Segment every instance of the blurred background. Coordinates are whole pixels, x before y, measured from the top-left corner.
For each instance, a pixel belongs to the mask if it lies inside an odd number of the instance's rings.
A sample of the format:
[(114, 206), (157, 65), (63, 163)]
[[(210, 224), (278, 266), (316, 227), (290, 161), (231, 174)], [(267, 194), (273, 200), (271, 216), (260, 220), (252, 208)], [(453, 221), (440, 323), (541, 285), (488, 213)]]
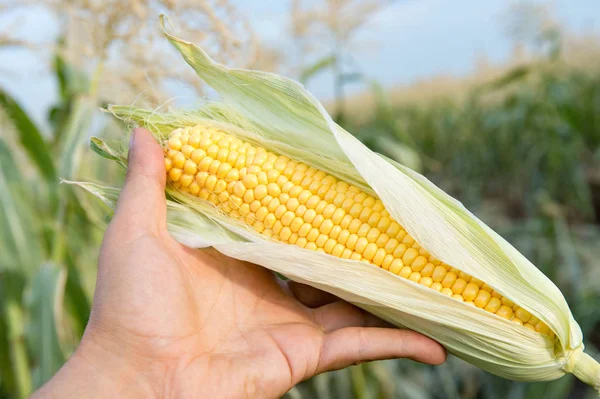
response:
[[(560, 287), (584, 332), (586, 348), (597, 358), (600, 350), (600, 107), (600, 3), (596, 0), (513, 1), (365, 0), (0, 0), (0, 399), (25, 397), (51, 377), (74, 350), (87, 322), (94, 287), (98, 249), (111, 213), (101, 203), (70, 186), (59, 184), (60, 179), (101, 181), (119, 187), (124, 171), (93, 154), (87, 144), (91, 134), (116, 142), (123, 138), (124, 127), (100, 111), (106, 103), (134, 104), (153, 108), (194, 107), (213, 95), (159, 34), (158, 14), (167, 13), (175, 33), (204, 47), (214, 57), (227, 65), (278, 72), (302, 82), (324, 103), (336, 120), (374, 150), (381, 152), (422, 173), (456, 198), (512, 243)], [(288, 392), (287, 398), (595, 398), (593, 391), (569, 376), (549, 383), (518, 383), (500, 379), (452, 357), (442, 367), (428, 367), (406, 360), (375, 362), (317, 376)]]

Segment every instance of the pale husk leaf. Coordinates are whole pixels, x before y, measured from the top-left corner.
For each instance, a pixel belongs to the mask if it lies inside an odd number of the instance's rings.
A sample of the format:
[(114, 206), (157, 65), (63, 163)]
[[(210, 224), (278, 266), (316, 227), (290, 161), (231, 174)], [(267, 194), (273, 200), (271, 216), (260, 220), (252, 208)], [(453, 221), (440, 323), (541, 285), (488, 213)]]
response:
[[(182, 204), (167, 199), (167, 204), (168, 222), (167, 226), (170, 234), (179, 242), (187, 246), (194, 248), (202, 248), (211, 246), (217, 244), (223, 244), (247, 241), (230, 230), (222, 227), (208, 216)], [(89, 182), (79, 182), (63, 180), (64, 183), (74, 185), (87, 191), (100, 200), (111, 209), (115, 209), (120, 191), (120, 189), (106, 186), (100, 184)]]

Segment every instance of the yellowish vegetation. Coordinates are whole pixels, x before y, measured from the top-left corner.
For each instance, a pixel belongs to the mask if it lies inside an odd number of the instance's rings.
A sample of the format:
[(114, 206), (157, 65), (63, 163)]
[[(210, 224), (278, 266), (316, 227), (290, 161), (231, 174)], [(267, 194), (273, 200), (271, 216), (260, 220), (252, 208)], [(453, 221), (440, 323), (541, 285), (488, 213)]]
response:
[[(429, 104), (433, 101), (444, 99), (450, 99), (454, 102), (460, 102), (466, 98), (474, 88), (504, 76), (511, 69), (533, 63), (544, 63), (551, 68), (579, 69), (590, 70), (600, 66), (600, 39), (596, 34), (576, 35), (567, 36), (564, 42), (562, 51), (558, 60), (553, 63), (536, 55), (530, 54), (521, 46), (515, 46), (510, 59), (506, 63), (497, 65), (491, 64), (486, 57), (482, 56), (476, 62), (474, 72), (464, 76), (458, 76), (447, 74), (437, 75), (418, 80), (406, 85), (396, 85), (387, 89), (387, 94), (392, 106), (397, 107)], [(361, 124), (372, 120), (375, 111), (376, 103), (375, 95), (370, 91), (366, 91), (347, 98), (345, 102), (346, 114), (355, 122)], [(335, 103), (326, 104), (327, 110), (335, 114)]]

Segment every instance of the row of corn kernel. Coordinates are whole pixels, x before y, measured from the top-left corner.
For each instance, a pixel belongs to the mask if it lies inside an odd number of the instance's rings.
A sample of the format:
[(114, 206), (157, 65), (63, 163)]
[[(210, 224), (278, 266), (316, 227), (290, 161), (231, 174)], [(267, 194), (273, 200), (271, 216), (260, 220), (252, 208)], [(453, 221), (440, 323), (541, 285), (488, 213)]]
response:
[[(507, 298), (500, 298), (492, 297), (493, 290), (489, 286), (480, 290), (481, 284), (470, 283), (471, 276), (457, 270), (457, 273), (449, 272), (442, 266), (435, 267), (432, 263), (427, 262), (428, 253), (421, 248), (418, 253), (415, 247), (407, 249), (401, 243), (393, 242), (390, 246), (400, 246), (399, 251), (394, 248), (389, 252), (394, 253), (393, 261), (384, 263), (385, 252), (380, 253), (377, 261), (370, 259), (370, 255), (364, 258), (394, 273), (424, 285), (451, 296), (456, 299), (481, 308), (540, 332), (548, 333), (549, 329), (543, 322), (534, 319), (535, 324), (527, 323), (533, 318), (531, 314), (517, 305), (507, 306), (504, 302), (511, 303)], [(360, 221), (371, 226), (378, 223), (381, 218), (390, 215), (385, 210), (381, 201), (365, 194), (360, 192), (358, 188), (336, 180), (333, 176), (327, 176), (323, 172), (313, 177), (302, 174), (306, 169), (296, 170), (286, 167), (286, 176), (292, 178), (294, 183), (300, 184), (305, 188), (322, 196), (348, 212), (350, 217), (358, 217)], [(387, 244), (389, 237), (383, 233), (386, 237), (382, 240), (378, 238), (369, 241), (376, 241), (379, 250), (383, 251), (381, 247)], [(403, 243), (410, 244), (415, 242), (410, 236), (406, 235)], [(350, 190), (351, 195), (344, 195)], [(458, 272), (462, 278), (457, 277)]]
[[(522, 324), (532, 317), (516, 305), (514, 310), (502, 303), (500, 299), (491, 297), (491, 289), (485, 290), (469, 282), (470, 276), (458, 271), (448, 271), (447, 265), (436, 265), (428, 262), (430, 256), (395, 222), (391, 220), (381, 201), (363, 193), (357, 188), (304, 164), (291, 161), (286, 157), (278, 157), (262, 148), (253, 147), (219, 133), (204, 132), (187, 137), (185, 133), (171, 136), (166, 161), (170, 179), (183, 190), (207, 199), (238, 217), (242, 217), (255, 228), (282, 241), (341, 257), (368, 261), (399, 275), (481, 308)], [(543, 330), (545, 325), (539, 322), (534, 325), (525, 322), (525, 327)], [(373, 224), (386, 229), (384, 234)], [(395, 238), (390, 238), (387, 233), (396, 234)], [(302, 218), (308, 209), (309, 217)], [(457, 278), (457, 273), (461, 273), (464, 278)]]

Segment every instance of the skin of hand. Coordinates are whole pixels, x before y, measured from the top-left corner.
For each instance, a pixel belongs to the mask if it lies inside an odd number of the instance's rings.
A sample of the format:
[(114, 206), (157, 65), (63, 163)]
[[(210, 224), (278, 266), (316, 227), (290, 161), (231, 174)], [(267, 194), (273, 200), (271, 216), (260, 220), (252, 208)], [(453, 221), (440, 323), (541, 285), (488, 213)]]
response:
[(423, 363), (440, 364), (446, 359), (446, 352), (438, 343), (413, 331), (393, 328), (377, 318), (326, 293), (304, 285), (279, 281), (270, 271), (258, 266), (226, 257), (213, 249), (190, 249), (176, 242), (166, 229), (165, 170), (162, 149), (148, 131), (137, 128), (132, 135), (127, 176), (113, 219), (106, 232), (100, 255), (96, 288), (90, 319), (79, 347), (66, 364), (34, 397), (139, 397), (268, 398), (281, 396), (299, 382), (320, 373), (371, 360), (406, 357)]

